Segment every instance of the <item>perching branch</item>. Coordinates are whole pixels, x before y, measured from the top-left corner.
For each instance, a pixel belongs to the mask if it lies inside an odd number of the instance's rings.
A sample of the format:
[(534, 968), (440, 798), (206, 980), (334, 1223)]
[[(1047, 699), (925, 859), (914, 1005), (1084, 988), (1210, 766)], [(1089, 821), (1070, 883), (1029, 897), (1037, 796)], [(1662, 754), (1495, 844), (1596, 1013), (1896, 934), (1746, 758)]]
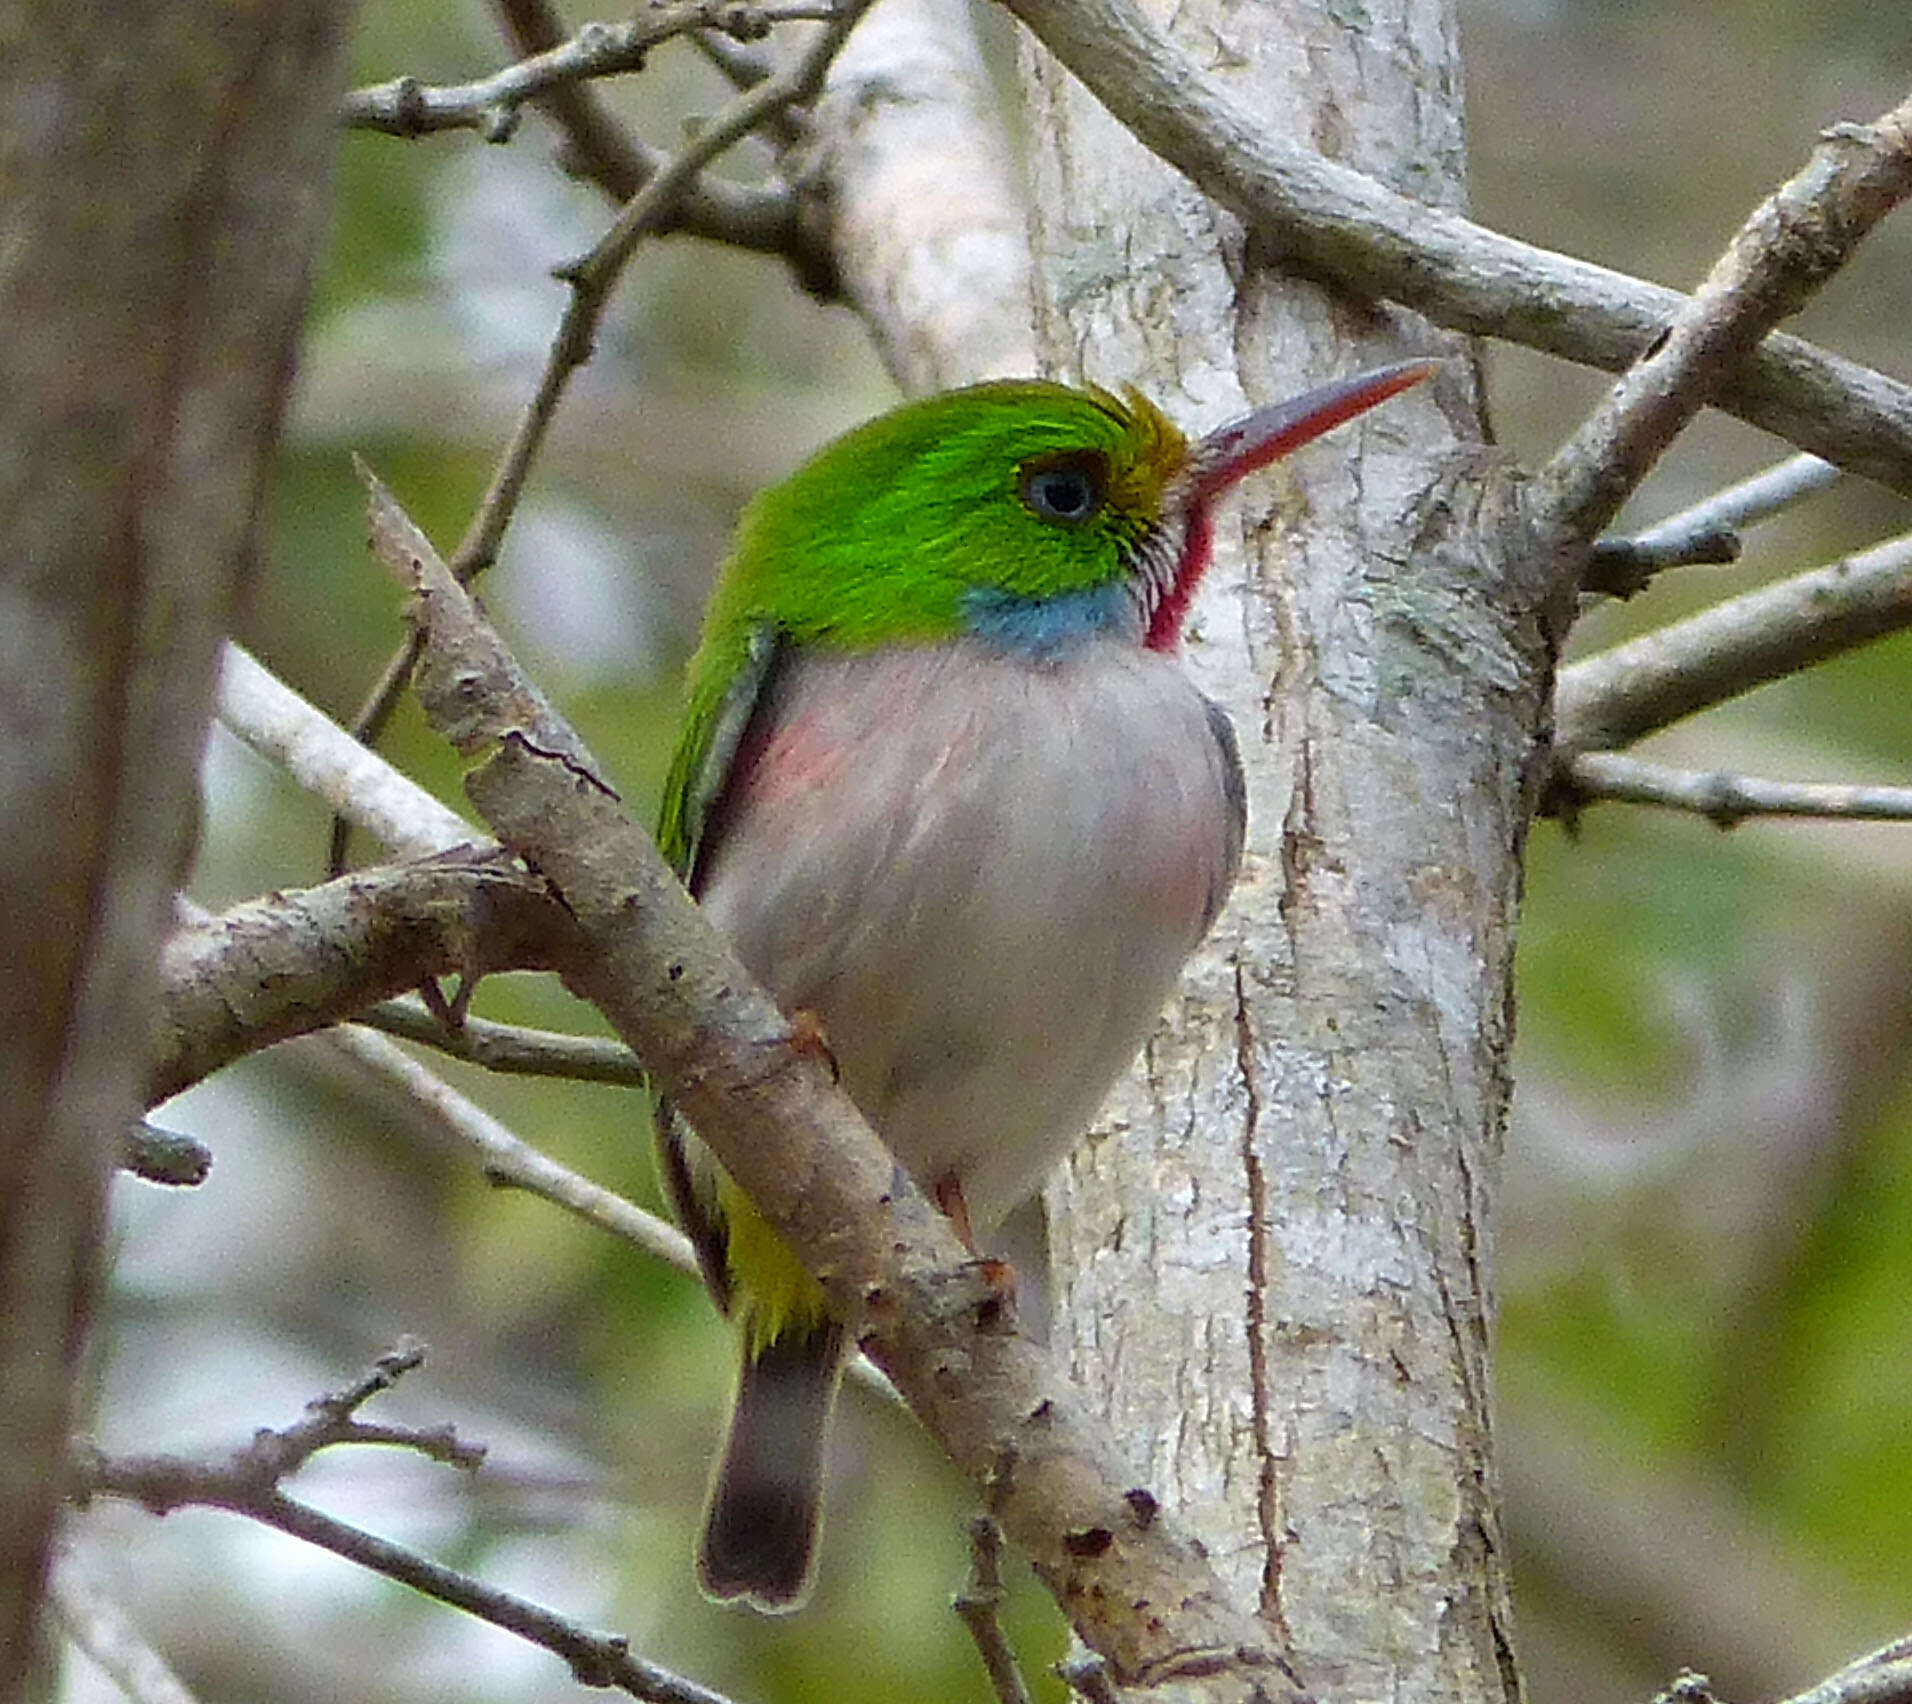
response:
[(1602, 801), (1624, 802), (1682, 810), (1704, 816), (1723, 829), (1730, 829), (1751, 816), (1779, 816), (1901, 822), (1912, 821), (1912, 787), (1782, 781), (1716, 772), (1679, 769), (1611, 752), (1588, 752), (1575, 757), (1565, 768), (1550, 804), (1555, 813), (1569, 817), (1587, 802)]
[(99, 1495), (128, 1499), (161, 1516), (190, 1505), (224, 1509), (283, 1531), (518, 1635), (562, 1658), (582, 1685), (617, 1688), (649, 1704), (729, 1704), (722, 1696), (632, 1654), (623, 1636), (595, 1632), (539, 1606), (347, 1524), (285, 1494), (280, 1483), (319, 1451), (342, 1444), (377, 1444), (412, 1449), (442, 1463), (472, 1469), (482, 1460), (483, 1450), (460, 1442), (449, 1427), (421, 1429), (367, 1423), (356, 1418), (356, 1409), (423, 1361), (423, 1350), (401, 1344), (353, 1386), (309, 1403), (304, 1418), (283, 1430), (261, 1429), (249, 1442), (210, 1462), (169, 1455), (109, 1456), (92, 1449), (79, 1450), (74, 1467), (74, 1495), (81, 1503)]
[(1844, 265), (1874, 225), (1912, 193), (1912, 103), (1910, 99), (1868, 126), (1842, 125), (1827, 133), (1805, 168), (1757, 207), (1698, 290), (1683, 303), (1650, 351), (1633, 364), (1533, 483), (1532, 510), (1548, 552), (1569, 554), (1592, 543), (1674, 439), (1776, 324), (1798, 311)]
[[(1360, 295), (1388, 297), (1453, 330), (1500, 338), (1614, 373), (1631, 366), (1678, 315), (1685, 300), (1679, 293), (1503, 236), (1286, 141), (1228, 97), (1129, 0), (1007, 0), (1009, 8), (1139, 141), (1244, 220), (1282, 262)], [(1912, 495), (1912, 388), (1783, 333), (1772, 335), (1708, 401), (1850, 470)]]
[(1019, 1332), (943, 1217), (897, 1168), (813, 1050), (794, 1043), (790, 1025), (705, 920), (621, 805), (589, 752), (528, 683), (436, 554), (381, 488), (374, 486), (372, 532), (377, 553), (413, 591), (413, 619), (428, 637), (417, 687), (429, 720), (474, 763), (465, 785), (480, 814), (541, 873), (579, 926), (584, 950), (564, 975), (644, 1058), (682, 1112), (822, 1283), (830, 1302), (959, 1467), (996, 1499), (997, 1514), (1082, 1635), (1127, 1687), (1180, 1686), (1182, 1698), (1294, 1697), (1293, 1679), (1269, 1630), (1233, 1606), (1207, 1558), (1125, 1464), (1118, 1443), (1058, 1379), (1050, 1355)]
[(1561, 672), (1555, 695), (1556, 760), (1564, 762), (1583, 752), (1621, 747), (1686, 716), (1912, 624), (1912, 533), (1727, 601), (1569, 666)]

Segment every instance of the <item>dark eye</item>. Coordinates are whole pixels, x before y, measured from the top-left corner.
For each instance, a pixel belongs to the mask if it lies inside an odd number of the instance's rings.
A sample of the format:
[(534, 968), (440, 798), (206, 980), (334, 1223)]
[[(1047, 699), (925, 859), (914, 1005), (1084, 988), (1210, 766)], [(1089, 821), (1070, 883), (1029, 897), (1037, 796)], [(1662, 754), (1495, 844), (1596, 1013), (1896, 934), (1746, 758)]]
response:
[(1040, 519), (1065, 524), (1083, 522), (1101, 509), (1106, 495), (1107, 464), (1100, 452), (1082, 451), (1047, 457), (1024, 464), (1020, 471), (1020, 495), (1025, 505)]

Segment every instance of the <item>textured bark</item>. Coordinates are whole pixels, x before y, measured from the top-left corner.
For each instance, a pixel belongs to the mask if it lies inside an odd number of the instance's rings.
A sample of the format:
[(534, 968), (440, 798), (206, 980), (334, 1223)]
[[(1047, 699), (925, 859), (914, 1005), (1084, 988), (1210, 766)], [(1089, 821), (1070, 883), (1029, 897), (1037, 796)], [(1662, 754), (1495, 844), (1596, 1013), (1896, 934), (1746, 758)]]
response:
[[(1235, 718), (1250, 776), (1250, 847), (1241, 885), (1168, 1023), (1050, 1197), (1060, 1339), (1073, 1367), (1244, 1597), (1290, 1640), (1302, 1680), (1318, 1697), (1516, 1699), (1491, 1452), (1491, 1196), (1507, 1097), (1512, 931), (1536, 740), (1551, 666), (1536, 576), (1520, 569), (1517, 509), (1482, 434), (1470, 362), (1273, 470), (1227, 520), (1187, 646), (1192, 669)], [(1193, 428), (1365, 364), (1459, 345), (1404, 313), (1283, 276), (1277, 256), (1251, 252), (1237, 225), (1144, 151), (1039, 49), (1025, 48), (1038, 309), (1044, 359), (1062, 374), (1138, 384)], [(1149, 7), (1209, 75), (1293, 137), (1419, 197), (1454, 208), (1463, 200), (1461, 123), (1453, 10), (1441, 0), (1382, 0), (1363, 9), (1358, 34), (1332, 5), (1249, 8), (1200, 1)]]
[(254, 8), (99, 3), (0, 7), (0, 536), (7, 542), (0, 589), (0, 815), (11, 831), (0, 883), (0, 1169), (0, 1697), (18, 1697), (30, 1660), (76, 1367), (93, 1295), (103, 1178), (141, 1102), (159, 941), (188, 849), (217, 640), (253, 544), (259, 492), (281, 405), (312, 252), (324, 219), (324, 170), (342, 61), (343, 0), (300, 0)]
[(812, 164), (806, 193), (827, 203), (832, 251), (844, 294), (861, 315), (894, 379), (911, 396), (991, 377), (1027, 375), (1034, 367), (1025, 222), (988, 74), (965, 7), (945, 0), (884, 0), (867, 15), (832, 66), (823, 100), (812, 115)]

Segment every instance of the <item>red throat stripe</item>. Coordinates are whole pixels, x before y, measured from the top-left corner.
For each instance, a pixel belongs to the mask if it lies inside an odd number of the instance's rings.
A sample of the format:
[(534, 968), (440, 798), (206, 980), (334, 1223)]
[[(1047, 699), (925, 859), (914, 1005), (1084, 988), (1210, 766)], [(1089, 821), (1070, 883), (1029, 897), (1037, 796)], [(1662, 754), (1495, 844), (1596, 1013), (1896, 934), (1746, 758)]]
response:
[(1148, 649), (1169, 650), (1176, 645), (1189, 604), (1213, 553), (1213, 503), (1239, 480), (1436, 373), (1443, 363), (1431, 358), (1398, 363), (1324, 385), (1295, 398), (1256, 411), (1211, 433), (1191, 448), (1187, 475), (1184, 537), (1174, 576), (1153, 612), (1145, 640)]

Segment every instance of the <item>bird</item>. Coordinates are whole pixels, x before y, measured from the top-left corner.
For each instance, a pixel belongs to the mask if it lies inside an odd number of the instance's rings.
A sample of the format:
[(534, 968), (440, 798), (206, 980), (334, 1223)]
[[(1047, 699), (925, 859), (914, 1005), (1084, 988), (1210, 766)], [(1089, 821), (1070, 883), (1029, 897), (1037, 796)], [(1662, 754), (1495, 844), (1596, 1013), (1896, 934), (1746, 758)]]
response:
[[(1231, 888), (1242, 857), (1247, 800), (1229, 718), (1197, 688), (1178, 655), (1185, 614), (1211, 554), (1216, 502), (1246, 475), (1433, 374), (1439, 362), (1419, 359), (1337, 380), (1191, 440), (1142, 394), (1040, 380), (994, 380), (909, 401), (846, 433), (746, 505), (710, 595), (658, 818), (658, 846), (745, 964), (832, 1059), (843, 1087), (900, 1164), (943, 1210), (968, 1248), (1030, 1192), (1086, 1129), (1115, 1079), (1134, 1059)], [(680, 1117), (658, 1106), (660, 1172), (714, 1301), (737, 1327), (739, 1369), (696, 1558), (704, 1595), (777, 1614), (802, 1605), (815, 1573), (826, 1433), (850, 1338), (814, 1280)]]

